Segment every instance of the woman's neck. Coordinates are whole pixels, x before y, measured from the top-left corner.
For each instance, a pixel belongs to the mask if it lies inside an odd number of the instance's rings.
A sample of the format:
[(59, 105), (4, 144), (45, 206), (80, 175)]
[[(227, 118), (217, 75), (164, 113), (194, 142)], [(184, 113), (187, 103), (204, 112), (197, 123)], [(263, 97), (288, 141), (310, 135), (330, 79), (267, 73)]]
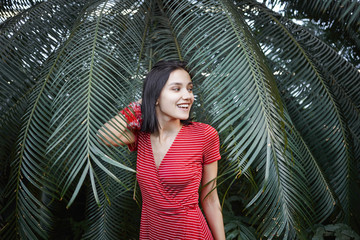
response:
[(157, 137), (161, 139), (165, 139), (168, 137), (170, 137), (177, 134), (180, 130), (182, 126), (181, 120), (177, 119), (164, 121), (159, 119), (159, 127), (157, 132), (156, 130), (153, 134), (154, 137)]

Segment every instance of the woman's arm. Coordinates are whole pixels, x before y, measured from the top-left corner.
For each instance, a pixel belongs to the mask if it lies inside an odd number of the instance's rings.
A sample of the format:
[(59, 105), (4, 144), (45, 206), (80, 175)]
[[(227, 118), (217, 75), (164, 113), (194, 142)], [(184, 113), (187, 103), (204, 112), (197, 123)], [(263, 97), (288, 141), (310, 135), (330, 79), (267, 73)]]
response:
[(221, 208), (217, 192), (216, 186), (216, 182), (218, 166), (218, 162), (216, 161), (208, 164), (204, 164), (203, 170), (202, 183), (203, 187), (201, 191), (201, 202), (205, 215), (213, 236), (215, 240), (225, 240), (225, 235), (223, 219)]
[[(136, 121), (141, 121), (137, 119), (139, 112), (139, 110), (141, 115), (140, 107), (141, 101), (140, 99), (138, 102), (130, 104), (128, 107), (121, 111), (115, 116), (107, 122), (98, 130), (97, 135), (103, 143), (104, 143), (108, 146), (112, 146), (127, 145), (131, 144), (135, 142), (135, 136), (133, 132), (129, 130), (134, 126), (128, 127)], [(136, 107), (138, 109), (132, 109)], [(140, 124), (139, 122), (136, 123)]]
[(104, 143), (108, 146), (114, 145), (113, 146), (125, 145), (129, 144), (134, 143), (135, 139), (134, 135), (131, 131), (127, 129), (127, 123), (124, 116), (120, 113), (114, 117), (106, 123), (99, 129), (97, 134), (100, 139)]

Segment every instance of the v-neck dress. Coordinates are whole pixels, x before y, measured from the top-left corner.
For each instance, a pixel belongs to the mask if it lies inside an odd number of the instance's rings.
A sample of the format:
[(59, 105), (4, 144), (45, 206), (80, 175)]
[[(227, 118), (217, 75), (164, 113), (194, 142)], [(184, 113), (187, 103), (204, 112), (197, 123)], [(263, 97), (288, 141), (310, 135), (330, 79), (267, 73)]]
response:
[(193, 121), (191, 125), (183, 125), (168, 151), (157, 168), (155, 164), (149, 133), (139, 132), (136, 137), (136, 143), (130, 146), (130, 150), (137, 150), (137, 179), (140, 187), (142, 198), (142, 207), (140, 231), (140, 239), (189, 239), (193, 240), (198, 239), (213, 239), (211, 232), (199, 207), (199, 188), (202, 177), (203, 165), (216, 161), (220, 159), (219, 146), (219, 139), (217, 131), (210, 125)]

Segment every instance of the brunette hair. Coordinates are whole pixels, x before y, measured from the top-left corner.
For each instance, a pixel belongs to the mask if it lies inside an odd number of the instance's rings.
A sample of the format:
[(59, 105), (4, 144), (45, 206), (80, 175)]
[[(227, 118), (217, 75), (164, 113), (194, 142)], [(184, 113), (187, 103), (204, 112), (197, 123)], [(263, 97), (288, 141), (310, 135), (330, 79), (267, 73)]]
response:
[[(142, 123), (141, 131), (152, 133), (159, 130), (158, 120), (156, 116), (155, 106), (158, 99), (162, 90), (166, 83), (169, 77), (170, 73), (178, 69), (183, 69), (189, 73), (188, 69), (185, 62), (179, 61), (174, 60), (168, 61), (163, 60), (156, 63), (148, 74), (147, 74), (143, 84), (142, 101), (141, 109), (142, 113), (143, 122)], [(185, 120), (181, 120), (182, 124), (187, 125), (191, 124), (190, 119)]]

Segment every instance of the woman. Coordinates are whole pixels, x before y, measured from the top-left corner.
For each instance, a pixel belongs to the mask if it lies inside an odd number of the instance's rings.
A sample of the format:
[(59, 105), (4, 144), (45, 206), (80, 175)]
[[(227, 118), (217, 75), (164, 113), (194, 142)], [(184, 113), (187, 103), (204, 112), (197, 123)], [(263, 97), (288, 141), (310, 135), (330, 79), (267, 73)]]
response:
[[(106, 145), (128, 145), (130, 150), (137, 150), (137, 179), (142, 193), (142, 210), (140, 232), (140, 239), (225, 239), (223, 220), (219, 200), (216, 189), (217, 162), (220, 158), (219, 149), (219, 139), (216, 130), (207, 124), (189, 121), (191, 107), (194, 101), (194, 96), (192, 91), (193, 83), (184, 63), (176, 61), (161, 61), (154, 66), (145, 79), (143, 88), (142, 101), (132, 103), (106, 124), (99, 131), (99, 136)], [(198, 204), (200, 182), (202, 185), (200, 199), (206, 218), (207, 224)]]

